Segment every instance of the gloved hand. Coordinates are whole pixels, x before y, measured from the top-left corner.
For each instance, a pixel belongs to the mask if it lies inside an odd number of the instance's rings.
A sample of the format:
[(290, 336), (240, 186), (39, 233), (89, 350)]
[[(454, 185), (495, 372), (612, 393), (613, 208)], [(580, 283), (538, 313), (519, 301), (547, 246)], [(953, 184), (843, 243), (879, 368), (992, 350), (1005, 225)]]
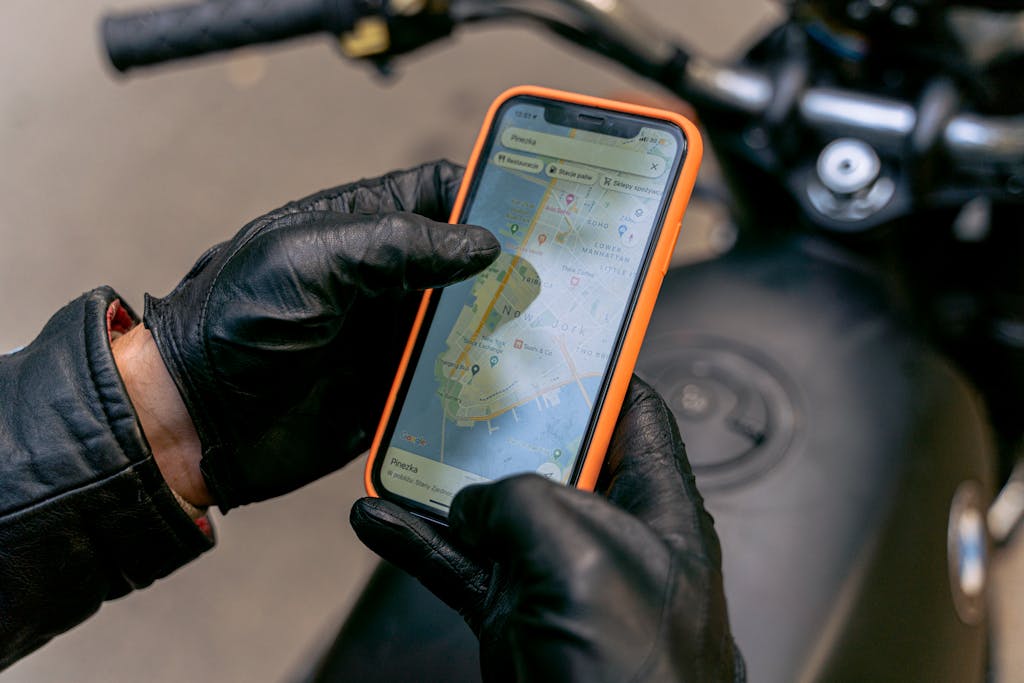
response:
[(479, 227), (445, 225), (431, 219), (446, 220), (458, 188), (462, 170), (444, 161), (328, 190), (287, 205), (248, 224), (234, 238), (207, 251), (173, 292), (160, 299), (147, 296), (144, 319), (195, 426), (202, 448), (201, 470), (213, 500), (224, 509), (286, 493), (342, 466), (368, 447), (385, 401), (420, 298), (414, 291), (447, 285), (483, 269), (497, 257), (501, 246), (487, 230)]
[(480, 639), (484, 681), (646, 681), (732, 681), (745, 679), (744, 665), (730, 633), (722, 582), (720, 544), (697, 488), (674, 419), (662, 399), (647, 385), (634, 377), (615, 432), (598, 489), (608, 498), (561, 486), (533, 474), (463, 489), (451, 503), (449, 535), (389, 502), (365, 497), (354, 505), (350, 521), (361, 539), (372, 549), (410, 573), (463, 616)]

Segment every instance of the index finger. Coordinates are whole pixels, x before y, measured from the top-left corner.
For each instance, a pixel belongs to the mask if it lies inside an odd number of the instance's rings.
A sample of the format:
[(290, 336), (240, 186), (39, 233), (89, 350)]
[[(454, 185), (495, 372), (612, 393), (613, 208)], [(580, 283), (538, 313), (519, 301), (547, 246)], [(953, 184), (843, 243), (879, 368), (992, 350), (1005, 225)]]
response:
[(464, 173), (461, 166), (442, 160), (421, 165), (415, 168), (393, 172), (377, 178), (362, 180), (322, 191), (291, 203), (279, 209), (280, 213), (291, 213), (310, 210), (357, 214), (369, 214), (399, 212), (415, 213), (439, 221), (448, 221)]
[(609, 449), (606, 463), (597, 487), (613, 503), (643, 521), (671, 546), (677, 549), (703, 554), (717, 564), (721, 561), (721, 552), (713, 520), (706, 510), (687, 457), (685, 448), (672, 412), (653, 388), (634, 376), (631, 382)]

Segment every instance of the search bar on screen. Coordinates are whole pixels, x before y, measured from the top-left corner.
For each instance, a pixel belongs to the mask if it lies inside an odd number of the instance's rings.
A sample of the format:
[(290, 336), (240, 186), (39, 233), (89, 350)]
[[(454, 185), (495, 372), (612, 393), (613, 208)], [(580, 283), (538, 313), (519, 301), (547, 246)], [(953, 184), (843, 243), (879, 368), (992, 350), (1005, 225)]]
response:
[(653, 155), (596, 143), (514, 127), (504, 130), (501, 136), (501, 143), (509, 148), (608, 169), (654, 178), (661, 176), (665, 171), (669, 162), (665, 159)]

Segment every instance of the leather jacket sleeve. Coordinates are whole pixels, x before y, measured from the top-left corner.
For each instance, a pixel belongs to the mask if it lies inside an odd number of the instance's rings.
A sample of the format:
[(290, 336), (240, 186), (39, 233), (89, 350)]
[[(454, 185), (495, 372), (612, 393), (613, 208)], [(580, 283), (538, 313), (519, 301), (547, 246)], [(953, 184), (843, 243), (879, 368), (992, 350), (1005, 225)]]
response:
[(104, 600), (116, 598), (165, 576), (211, 547), (214, 542), (182, 509), (161, 477), (114, 362), (108, 334), (107, 315), (118, 296), (107, 287), (82, 295), (55, 314), (32, 343), (20, 351), (0, 357), (0, 670), (96, 612)]

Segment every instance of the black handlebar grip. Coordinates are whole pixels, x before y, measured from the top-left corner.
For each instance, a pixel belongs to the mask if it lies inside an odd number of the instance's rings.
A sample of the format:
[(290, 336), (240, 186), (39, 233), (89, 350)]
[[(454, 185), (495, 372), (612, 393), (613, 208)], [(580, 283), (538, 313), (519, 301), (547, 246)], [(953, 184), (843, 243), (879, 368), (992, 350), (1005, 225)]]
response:
[(226, 50), (247, 45), (271, 42), (319, 32), (343, 33), (351, 29), (359, 15), (360, 0), (206, 0), (195, 4), (107, 16), (102, 21), (102, 33), (111, 64), (122, 72), (134, 67)]

